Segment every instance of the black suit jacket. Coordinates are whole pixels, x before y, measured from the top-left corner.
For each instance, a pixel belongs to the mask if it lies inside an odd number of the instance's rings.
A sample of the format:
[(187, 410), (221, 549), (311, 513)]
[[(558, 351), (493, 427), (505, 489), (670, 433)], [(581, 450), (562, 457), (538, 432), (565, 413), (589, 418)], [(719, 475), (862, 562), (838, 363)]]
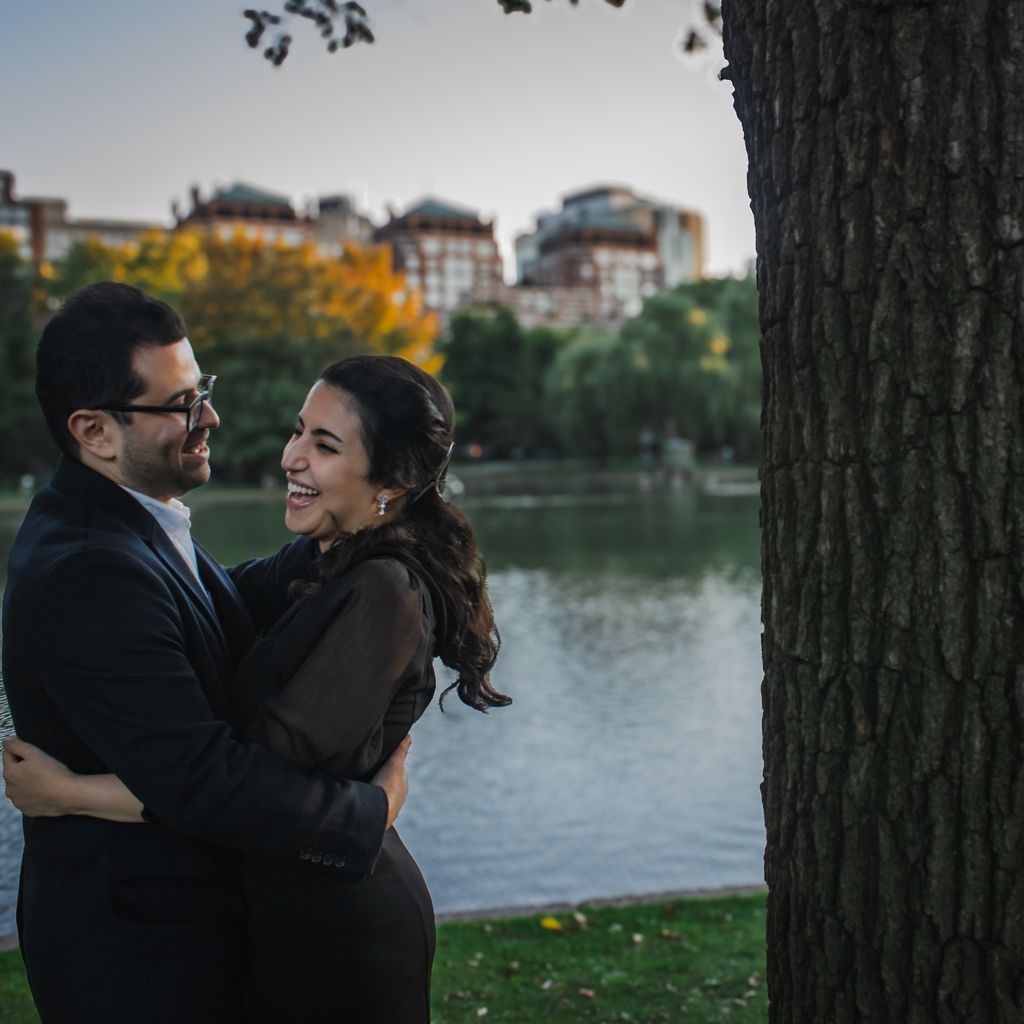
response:
[[(130, 494), (73, 459), (62, 461), (51, 484), (34, 499), (11, 552), (3, 610), (4, 681), (18, 734), (83, 773), (115, 772), (148, 808), (150, 824), (129, 825), (76, 817), (27, 819), (19, 919), (29, 978), (44, 1021), (229, 1021), (240, 1019), (240, 930), (243, 913), (236, 863), (239, 850), (336, 875), (364, 876), (372, 868), (383, 834), (388, 804), (380, 788), (319, 776), (238, 741), (230, 727), (227, 682), (256, 633), (232, 580), (200, 549), (201, 588), (158, 523)], [(266, 624), (284, 605), (284, 585), (308, 564), (309, 546), (298, 542), (272, 557), (240, 567), (237, 578)]]

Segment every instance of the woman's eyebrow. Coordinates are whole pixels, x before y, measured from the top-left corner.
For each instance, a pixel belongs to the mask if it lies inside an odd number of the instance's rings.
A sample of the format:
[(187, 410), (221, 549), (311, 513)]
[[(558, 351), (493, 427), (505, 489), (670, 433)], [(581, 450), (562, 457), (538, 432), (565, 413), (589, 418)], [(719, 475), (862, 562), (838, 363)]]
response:
[(315, 436), (327, 436), (342, 444), (344, 443), (343, 439), (324, 428), (316, 428), (310, 432)]

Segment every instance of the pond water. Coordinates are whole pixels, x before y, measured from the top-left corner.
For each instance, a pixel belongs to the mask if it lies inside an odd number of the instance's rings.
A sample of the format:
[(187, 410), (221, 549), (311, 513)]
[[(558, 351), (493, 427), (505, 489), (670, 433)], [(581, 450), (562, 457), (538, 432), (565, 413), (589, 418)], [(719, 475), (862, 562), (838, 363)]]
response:
[[(442, 714), (434, 704), (415, 728), (410, 765), (411, 793), (398, 827), (422, 868), (440, 912), (639, 894), (676, 889), (761, 884), (764, 837), (761, 804), (759, 553), (756, 498), (679, 493), (500, 495), (463, 500), (488, 560), (490, 591), (503, 642), (493, 682), (515, 698), (513, 706), (483, 715), (461, 705), (453, 694)], [(195, 535), (225, 564), (271, 550), (289, 539), (281, 524), (280, 499), (234, 501), (223, 493), (218, 500), (195, 501)], [(0, 800), (0, 936), (11, 932), (21, 838), (18, 815)], [(3, 563), (17, 527), (17, 517), (0, 518), (0, 557)]]

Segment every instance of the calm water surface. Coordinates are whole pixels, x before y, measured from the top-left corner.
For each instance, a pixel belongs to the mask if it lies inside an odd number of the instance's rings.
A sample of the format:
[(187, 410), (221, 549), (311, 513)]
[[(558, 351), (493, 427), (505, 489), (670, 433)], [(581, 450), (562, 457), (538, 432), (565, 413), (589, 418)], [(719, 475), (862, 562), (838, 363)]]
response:
[[(516, 703), (482, 716), (452, 697), (443, 715), (434, 704), (416, 726), (410, 759), (411, 793), (398, 828), (423, 869), (439, 912), (644, 893), (669, 889), (761, 883), (764, 837), (761, 808), (759, 594), (757, 500), (684, 495), (553, 495), (538, 497), (497, 497), (465, 501), (488, 560), (491, 595), (504, 642), (493, 679)], [(195, 504), (195, 533), (225, 564), (271, 550), (289, 538), (281, 525), (280, 500)], [(21, 838), (18, 815), (0, 800), (0, 935), (11, 932)], [(4, 562), (18, 522), (0, 517), (0, 553)]]

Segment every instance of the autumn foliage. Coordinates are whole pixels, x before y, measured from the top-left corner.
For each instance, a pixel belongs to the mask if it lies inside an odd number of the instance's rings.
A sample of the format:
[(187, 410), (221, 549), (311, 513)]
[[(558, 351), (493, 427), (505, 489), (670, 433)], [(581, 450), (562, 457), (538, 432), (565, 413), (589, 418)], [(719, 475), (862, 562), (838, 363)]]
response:
[[(32, 314), (28, 296), (34, 294), (34, 336), (46, 314), (76, 289), (102, 279), (131, 283), (173, 304), (184, 316), (202, 369), (219, 375), (216, 406), (223, 422), (216, 440), (216, 470), (230, 479), (258, 480), (265, 473), (275, 473), (283, 441), (310, 385), (327, 363), (352, 353), (378, 352), (399, 355), (436, 372), (441, 360), (433, 353), (438, 324), (421, 306), (419, 294), (408, 289), (403, 274), (394, 272), (388, 248), (346, 245), (340, 257), (323, 257), (313, 244), (290, 246), (237, 232), (226, 236), (191, 229), (169, 233), (151, 232), (137, 243), (113, 247), (94, 239), (75, 245), (61, 262), (32, 269), (9, 254), (1, 270), (14, 281), (35, 277), (35, 288), (8, 289), (10, 302), (21, 309), (5, 311), (12, 322), (25, 323)], [(53, 456), (44, 444), (42, 452), (24, 453), (26, 466)], [(25, 415), (35, 417), (34, 408), (25, 408)]]

